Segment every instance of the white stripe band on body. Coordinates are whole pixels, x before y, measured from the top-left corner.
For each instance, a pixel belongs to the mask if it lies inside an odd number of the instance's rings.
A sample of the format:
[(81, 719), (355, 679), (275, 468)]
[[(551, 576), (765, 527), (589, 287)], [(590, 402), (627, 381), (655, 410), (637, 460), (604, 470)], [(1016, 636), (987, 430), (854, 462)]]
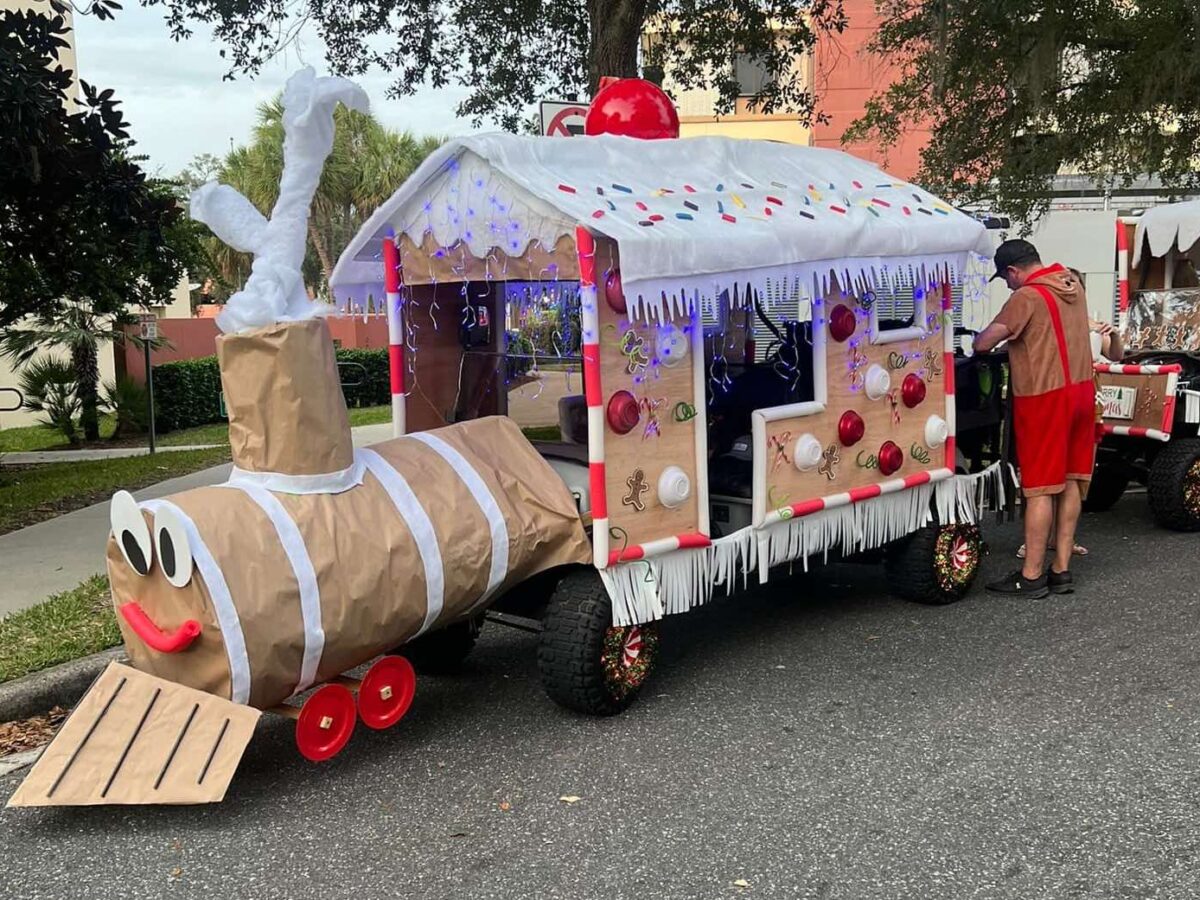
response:
[(363, 465), (356, 456), (350, 466), (336, 472), (305, 475), (292, 475), (283, 473), (247, 471), (234, 466), (227, 482), (229, 486), (241, 487), (248, 486), (286, 494), (331, 494), (343, 492), (361, 484), (363, 476)]
[(299, 678), (294, 692), (299, 693), (312, 685), (316, 680), (325, 644), (319, 587), (315, 569), (301, 533), (295, 522), (280, 501), (271, 493), (257, 486), (234, 483), (220, 486), (243, 491), (267, 516), (274, 528), (298, 584), (304, 635), (304, 648)]
[(424, 622), (419, 633), (424, 633), (435, 623), (444, 606), (445, 580), (443, 564), (438, 541), (432, 522), (405, 478), (374, 450), (361, 448), (358, 453), (365, 464), (366, 468), (381, 484), (412, 534), (424, 568), (427, 600), (427, 608)]
[(487, 590), (475, 605), (477, 606), (493, 595), (507, 576), (509, 548), (507, 525), (504, 515), (490, 489), (469, 461), (457, 450), (439, 437), (427, 432), (410, 435), (413, 440), (421, 441), (440, 455), (454, 470), (471, 492), (487, 519), (491, 535), (491, 562)]
[(178, 516), (186, 531), (194, 561), (207, 586), (221, 631), (230, 667), (231, 688), (230, 701), (244, 705), (248, 703), (250, 694), (251, 676), (248, 656), (239, 616), (221, 569), (204, 542), (193, 520), (176, 505), (165, 500), (146, 500), (139, 505), (153, 514), (160, 508), (168, 508)]

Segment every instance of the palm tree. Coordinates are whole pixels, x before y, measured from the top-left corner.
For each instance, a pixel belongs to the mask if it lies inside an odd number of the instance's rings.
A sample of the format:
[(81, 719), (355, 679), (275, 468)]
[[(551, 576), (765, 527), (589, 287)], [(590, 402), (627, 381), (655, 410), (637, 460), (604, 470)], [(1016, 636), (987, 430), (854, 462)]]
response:
[(0, 333), (0, 356), (10, 357), (19, 365), (27, 364), (39, 351), (65, 351), (75, 374), (75, 390), (79, 405), (80, 423), (86, 440), (99, 440), (100, 377), (98, 360), (100, 344), (124, 340), (122, 326), (133, 320), (125, 313), (102, 314), (95, 312), (90, 303), (78, 301), (64, 301), (61, 306), (37, 314), (22, 323)]
[[(430, 137), (418, 138), (407, 132), (391, 132), (372, 116), (340, 107), (335, 111), (335, 141), (312, 204), (308, 227), (308, 253), (303, 267), (306, 280), (321, 295), (328, 294), (328, 280), (339, 254), (368, 217), (405, 181), (423, 159), (443, 142), (441, 138)], [(217, 180), (234, 186), (267, 216), (277, 199), (283, 166), (283, 109), (280, 97), (261, 105), (251, 144), (230, 151), (216, 175)], [(209, 244), (210, 256), (221, 277), (230, 284), (242, 284), (250, 272), (250, 257), (233, 250), (214, 237)]]

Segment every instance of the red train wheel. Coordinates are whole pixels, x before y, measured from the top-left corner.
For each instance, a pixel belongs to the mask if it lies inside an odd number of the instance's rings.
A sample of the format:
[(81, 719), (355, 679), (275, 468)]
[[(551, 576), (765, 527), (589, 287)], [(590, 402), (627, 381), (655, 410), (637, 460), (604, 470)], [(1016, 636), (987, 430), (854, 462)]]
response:
[(354, 695), (344, 686), (339, 684), (326, 684), (310, 696), (301, 709), (296, 722), (296, 743), (301, 754), (310, 761), (318, 762), (330, 759), (342, 750), (352, 735), (356, 718)]
[(371, 666), (363, 678), (359, 689), (358, 700), (359, 715), (366, 726), (376, 730), (386, 729), (397, 723), (409, 710), (415, 693), (416, 677), (411, 663), (402, 656), (384, 656)]

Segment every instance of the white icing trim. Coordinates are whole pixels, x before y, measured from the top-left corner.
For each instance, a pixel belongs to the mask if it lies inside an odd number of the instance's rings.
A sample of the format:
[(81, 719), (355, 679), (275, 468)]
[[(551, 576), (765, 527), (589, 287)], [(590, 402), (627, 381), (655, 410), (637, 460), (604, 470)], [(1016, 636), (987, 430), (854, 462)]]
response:
[(221, 569), (202, 538), (193, 520), (174, 504), (166, 500), (156, 499), (141, 502), (140, 506), (155, 515), (159, 509), (169, 508), (176, 514), (188, 533), (189, 542), (195, 564), (208, 589), (221, 632), (229, 663), (231, 688), (230, 699), (233, 703), (248, 704), (251, 686), (251, 673), (244, 635), (237, 610)]
[(354, 460), (350, 466), (337, 472), (306, 475), (292, 475), (281, 473), (247, 471), (234, 466), (225, 485), (239, 487), (247, 486), (285, 494), (334, 494), (343, 492), (361, 484), (363, 479), (364, 467), (358, 451), (354, 451)]
[(774, 565), (800, 560), (806, 569), (809, 556), (826, 557), (831, 550), (852, 553), (877, 547), (907, 535), (929, 523), (935, 514), (938, 522), (973, 524), (984, 509), (1005, 507), (1007, 475), (1016, 483), (1015, 472), (997, 463), (976, 475), (958, 476), (890, 493), (854, 504), (848, 504), (762, 528), (749, 527), (713, 541), (711, 547), (676, 551), (662, 556), (622, 563), (599, 571), (612, 602), (614, 625), (640, 624), (708, 603), (717, 585), (732, 593), (739, 573), (744, 587), (753, 571), (764, 573)]
[(423, 432), (408, 436), (413, 440), (420, 441), (438, 453), (454, 470), (459, 477), (470, 490), (488, 522), (491, 535), (491, 557), (488, 586), (485, 592), (476, 605), (481, 604), (493, 595), (507, 576), (509, 548), (507, 523), (500, 507), (487, 484), (467, 459), (457, 450), (439, 437), (429, 432)]
[(302, 692), (315, 683), (325, 644), (320, 593), (316, 572), (299, 528), (280, 501), (271, 493), (255, 486), (243, 484), (228, 484), (221, 487), (241, 490), (265, 513), (272, 524), (298, 584), (300, 605), (304, 632), (304, 651), (295, 693)]
[(396, 510), (411, 532), (424, 568), (427, 607), (425, 617), (419, 634), (428, 630), (436, 621), (444, 606), (445, 578), (440, 546), (431, 520), (405, 478), (374, 450), (363, 449), (359, 452), (367, 470), (377, 478), (394, 505)]

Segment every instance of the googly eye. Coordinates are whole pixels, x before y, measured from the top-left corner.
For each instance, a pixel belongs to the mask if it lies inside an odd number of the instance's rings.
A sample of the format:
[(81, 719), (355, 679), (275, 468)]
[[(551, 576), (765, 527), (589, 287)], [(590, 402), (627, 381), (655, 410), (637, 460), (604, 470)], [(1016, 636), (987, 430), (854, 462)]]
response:
[(110, 503), (110, 525), (114, 536), (125, 560), (136, 573), (142, 576), (148, 575), (153, 561), (151, 535), (141, 511), (132, 495), (126, 491), (118, 491), (113, 497)]
[(178, 588), (184, 587), (190, 580), (193, 568), (193, 562), (187, 532), (178, 514), (169, 507), (165, 506), (158, 509), (154, 519), (154, 539), (158, 562), (169, 583)]

